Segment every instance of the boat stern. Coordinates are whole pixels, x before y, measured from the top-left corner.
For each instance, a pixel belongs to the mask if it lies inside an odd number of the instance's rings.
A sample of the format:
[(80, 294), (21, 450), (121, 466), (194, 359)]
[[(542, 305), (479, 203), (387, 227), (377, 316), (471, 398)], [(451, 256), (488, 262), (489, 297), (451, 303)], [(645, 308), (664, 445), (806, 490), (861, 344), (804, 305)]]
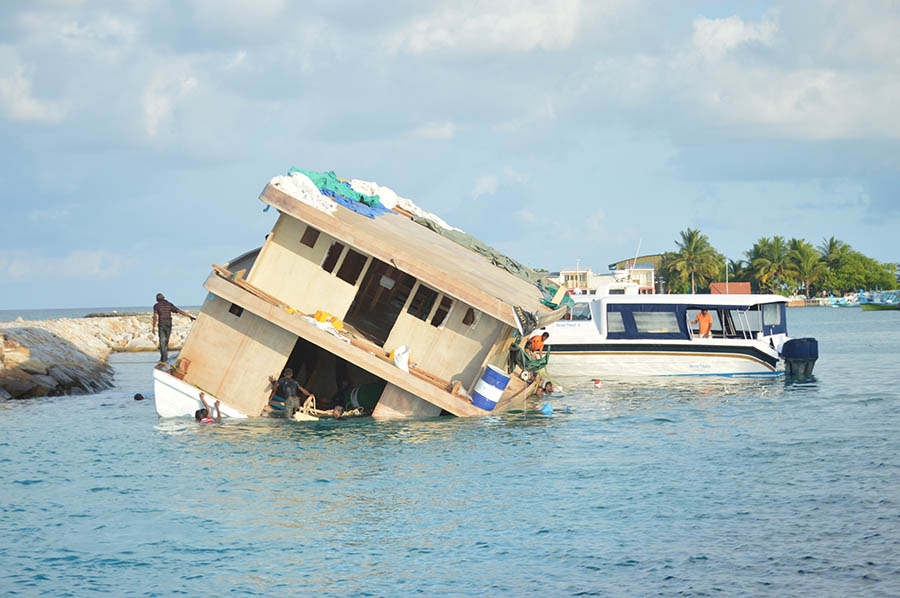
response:
[(818, 344), (816, 338), (795, 338), (787, 340), (781, 348), (781, 356), (785, 365), (785, 373), (790, 376), (800, 378), (804, 378), (811, 375), (816, 361), (818, 357)]

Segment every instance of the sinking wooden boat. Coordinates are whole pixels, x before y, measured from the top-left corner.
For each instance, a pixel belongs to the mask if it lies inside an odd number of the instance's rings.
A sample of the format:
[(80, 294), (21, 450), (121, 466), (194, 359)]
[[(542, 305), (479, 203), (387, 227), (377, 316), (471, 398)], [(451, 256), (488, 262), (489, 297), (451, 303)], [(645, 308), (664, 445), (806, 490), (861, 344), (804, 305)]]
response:
[[(280, 213), (263, 246), (213, 269), (203, 285), (209, 293), (173, 367), (154, 370), (156, 410), (163, 417), (189, 415), (199, 407), (199, 391), (220, 402), (224, 416), (255, 417), (265, 414), (272, 391), (269, 380), (290, 366), (299, 382), (317, 396), (323, 408), (345, 380), (357, 385), (380, 380), (386, 384), (372, 415), (378, 417), (478, 416), (519, 404), (531, 393), (530, 384), (512, 374), (492, 405), (477, 401), (486, 370), (506, 369), (510, 346), (526, 329), (521, 314), (530, 314), (531, 327), (547, 325), (561, 317), (565, 310), (545, 307), (542, 289), (412, 219), (404, 210), (382, 210), (374, 216), (300, 192), (284, 177), (275, 177), (264, 189), (259, 199)], [(398, 349), (408, 353), (408, 364), (390, 358)]]

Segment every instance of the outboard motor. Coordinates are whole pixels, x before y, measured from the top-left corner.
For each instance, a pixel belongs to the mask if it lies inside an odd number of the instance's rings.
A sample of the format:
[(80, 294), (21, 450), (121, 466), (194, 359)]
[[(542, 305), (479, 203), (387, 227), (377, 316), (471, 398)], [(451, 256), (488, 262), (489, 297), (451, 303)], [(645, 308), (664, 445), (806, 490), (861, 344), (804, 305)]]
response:
[(781, 357), (784, 358), (786, 374), (794, 377), (803, 378), (807, 377), (811, 375), (816, 361), (818, 357), (818, 344), (816, 338), (795, 338), (785, 342), (781, 350)]

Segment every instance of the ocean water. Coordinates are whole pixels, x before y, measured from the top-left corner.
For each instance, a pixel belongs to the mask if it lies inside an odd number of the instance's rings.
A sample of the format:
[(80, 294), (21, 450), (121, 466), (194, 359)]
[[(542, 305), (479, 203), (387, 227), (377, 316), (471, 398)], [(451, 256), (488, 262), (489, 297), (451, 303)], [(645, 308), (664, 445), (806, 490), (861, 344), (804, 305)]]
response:
[(812, 381), (793, 384), (783, 380), (614, 383), (570, 389), (550, 399), (555, 415), (539, 416), (535, 401), (524, 411), (475, 419), (444, 418), (416, 422), (331, 421), (314, 422), (250, 421), (201, 426), (187, 420), (158, 420), (151, 401), (133, 401), (135, 391), (151, 395), (151, 355), (116, 355), (117, 388), (98, 395), (0, 403), (0, 474), (3, 479), (0, 522), (0, 594), (7, 596), (224, 596), (900, 596), (900, 396), (900, 313), (807, 307), (788, 311), (790, 333), (819, 338), (821, 355)]

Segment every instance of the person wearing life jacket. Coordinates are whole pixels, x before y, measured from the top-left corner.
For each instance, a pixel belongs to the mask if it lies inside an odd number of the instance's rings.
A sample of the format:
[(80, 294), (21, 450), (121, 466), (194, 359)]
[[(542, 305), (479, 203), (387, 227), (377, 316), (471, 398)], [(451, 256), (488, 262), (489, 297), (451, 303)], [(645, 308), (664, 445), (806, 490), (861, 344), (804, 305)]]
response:
[(534, 335), (527, 340), (525, 347), (526, 352), (531, 359), (538, 359), (542, 357), (541, 351), (543, 351), (545, 342), (549, 337), (549, 333), (546, 331), (539, 335)]
[(220, 401), (216, 400), (214, 404), (215, 412), (215, 418), (211, 417), (211, 415), (209, 407), (205, 400), (204, 392), (200, 392), (199, 398), (204, 406), (204, 408), (195, 411), (195, 420), (199, 423), (203, 424), (212, 423), (219, 423), (221, 420)]

